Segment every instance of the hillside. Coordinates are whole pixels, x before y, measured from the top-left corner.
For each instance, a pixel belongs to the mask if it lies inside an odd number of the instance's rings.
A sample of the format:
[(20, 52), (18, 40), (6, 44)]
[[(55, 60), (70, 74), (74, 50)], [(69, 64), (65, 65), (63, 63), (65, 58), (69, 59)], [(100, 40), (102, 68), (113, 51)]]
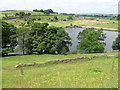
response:
[(17, 13), (23, 12), (27, 13), (31, 13), (31, 15), (43, 15), (45, 13), (36, 12), (24, 10), (10, 10), (6, 11), (0, 11), (1, 14), (2, 12), (2, 16), (6, 16), (4, 15), (7, 14), (10, 16), (14, 16), (16, 12)]
[[(1, 17), (5, 17), (6, 14), (8, 19), (3, 19), (3, 21), (5, 21), (14, 25), (17, 27), (22, 27), (20, 26), (27, 23), (26, 19), (28, 19), (28, 17), (20, 18), (18, 17), (20, 16), (15, 16), (16, 13), (24, 12), (25, 13), (31, 13), (31, 16), (30, 14), (29, 19), (34, 19), (34, 22), (45, 23), (49, 23), (51, 27), (52, 26), (56, 26), (63, 27), (72, 26), (70, 25), (75, 26), (84, 26), (83, 28), (88, 26), (91, 27), (91, 26), (95, 28), (97, 27), (102, 28), (108, 28), (109, 31), (109, 27), (111, 31), (113, 28), (113, 30), (118, 28), (118, 21), (114, 18), (116, 17), (94, 17), (88, 16), (76, 15), (72, 15), (72, 19), (68, 19), (71, 15), (60, 14), (52, 13), (48, 15), (43, 14), (45, 13), (39, 12), (28, 11), (22, 10), (15, 10), (11, 11), (4, 11), (0, 12), (1, 13), (3, 13), (0, 16)], [(54, 20), (54, 17), (57, 16), (57, 20)]]
[(100, 57), (92, 59), (88, 60), (90, 59), (79, 60), (71, 62), (66, 63), (54, 64), (46, 65), (42, 66), (24, 67), (22, 72), (18, 67), (18, 69), (13, 66), (17, 65), (19, 63), (27, 64), (36, 63), (41, 63), (43, 62), (57, 60), (74, 58), (84, 56), (91, 56), (104, 54), (107, 55), (115, 55), (119, 52), (110, 52), (112, 53), (108, 53), (90, 54), (81, 54), (61, 55), (31, 55), (17, 56), (3, 57), (2, 62), (3, 65), (2, 68), (3, 73), (2, 84), (4, 88), (62, 88), (60, 87), (65, 88), (117, 88), (118, 86), (118, 57), (114, 56), (110, 57)]
[[(2, 52), (4, 56), (1, 59), (0, 65), (2, 65), (2, 87), (5, 88), (118, 88), (118, 52), (100, 53), (92, 53), (85, 52), (88, 54), (73, 54), (71, 53), (76, 53), (76, 51), (72, 52), (68, 52), (68, 55), (66, 55), (67, 50), (65, 48), (66, 45), (61, 43), (66, 40), (70, 40), (69, 34), (65, 33), (65, 32), (64, 28), (68, 27), (79, 28), (89, 28), (91, 27), (99, 29), (103, 28), (104, 29), (118, 31), (117, 29), (118, 25), (118, 22), (116, 17), (104, 17), (94, 16), (65, 14), (49, 13), (36, 12), (20, 10), (15, 10), (9, 11), (11, 10), (7, 11), (3, 11), (0, 17), (2, 17), (4, 22), (3, 23), (3, 31), (5, 31), (3, 35), (5, 37), (3, 41), (9, 42), (5, 46), (10, 47), (10, 43), (13, 39), (14, 40), (12, 44), (20, 45), (23, 47), (21, 49), (24, 53), (25, 47), (24, 49), (25, 41), (27, 44), (26, 48), (27, 47), (31, 46), (33, 47), (27, 50), (29, 50), (33, 52), (38, 52), (39, 54), (21, 55), (11, 56), (7, 56), (7, 54), (13, 49), (5, 48), (1, 48), (6, 52)], [(32, 27), (33, 32), (29, 34), (30, 33), (20, 34), (23, 32), (29, 30), (31, 30)], [(98, 38), (99, 34), (95, 35), (92, 33), (88, 34), (85, 38), (89, 35), (90, 36), (96, 36), (98, 37), (91, 37), (94, 38)], [(20, 44), (18, 44), (17, 41), (19, 42), (19, 39), (24, 41)], [(16, 65), (19, 66), (19, 65), (23, 66), (27, 65), (28, 67), (16, 67)], [(13, 25), (17, 27), (18, 28), (16, 32), (11, 32), (17, 29), (13, 26)], [(48, 64), (48, 62), (56, 62), (58, 63), (54, 63)], [(9, 26), (6, 22), (10, 23), (8, 24), (14, 24)], [(9, 30), (11, 31), (10, 33), (5, 33)], [(86, 38), (85, 40), (89, 42), (89, 36), (87, 40)], [(92, 29), (87, 29), (89, 30), (88, 32), (92, 31)], [(16, 35), (19, 36), (23, 36), (18, 38), (17, 38)], [(30, 39), (30, 43), (26, 42)], [(6, 41), (6, 40), (11, 39), (11, 41)], [(50, 28), (49, 26), (56, 26)], [(17, 48), (15, 52), (19, 51)], [(30, 38), (27, 37), (31, 34)], [(30, 68), (29, 65), (33, 64)], [(61, 38), (65, 36), (67, 38)], [(59, 27), (64, 27), (62, 28), (57, 28)], [(9, 35), (11, 33), (14, 35)], [(44, 50), (44, 47), (48, 47), (46, 48)], [(41, 62), (43, 64), (40, 66)], [(53, 41), (57, 41), (58, 42), (53, 42)], [(94, 49), (93, 50), (90, 48), (92, 52)], [(88, 57), (89, 58), (84, 58), (84, 57)], [(92, 47), (93, 46), (97, 43), (91, 46)], [(56, 49), (55, 47), (56, 45), (57, 47)], [(100, 55), (100, 57), (96, 56)], [(8, 37), (6, 35), (8, 34)], [(7, 29), (5, 28), (8, 27)], [(44, 36), (46, 37), (41, 37)], [(11, 38), (14, 37), (16, 38)], [(40, 47), (35, 47), (38, 46)], [(57, 55), (56, 53), (57, 50)], [(69, 62), (66, 61), (68, 60)]]

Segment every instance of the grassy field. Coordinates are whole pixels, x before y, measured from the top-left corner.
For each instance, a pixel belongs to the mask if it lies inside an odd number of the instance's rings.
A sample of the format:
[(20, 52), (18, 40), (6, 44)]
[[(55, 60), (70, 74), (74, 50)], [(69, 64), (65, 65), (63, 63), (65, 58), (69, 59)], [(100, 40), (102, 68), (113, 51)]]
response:
[(22, 12), (28, 13), (31, 13), (31, 15), (44, 15), (44, 13), (39, 13), (41, 12), (37, 13), (39, 12), (35, 12), (24, 10), (16, 10), (12, 11), (1, 11), (0, 13), (2, 13), (2, 16), (5, 16), (6, 13), (8, 16), (14, 16), (16, 12), (17, 13)]
[[(36, 62), (37, 63), (41, 63), (53, 60), (67, 59), (74, 58), (82, 56), (87, 56), (100, 55), (100, 53), (98, 54), (80, 54), (60, 55), (46, 55), (48, 54), (42, 55), (31, 55), (17, 56), (3, 57), (2, 60), (2, 73), (3, 77), (2, 78), (2, 82), (3, 88), (117, 88), (118, 86), (118, 57), (115, 56), (111, 57), (102, 57), (96, 58), (89, 60), (88, 59), (80, 61), (75, 61), (67, 63), (55, 64), (41, 66), (27, 67), (23, 68), (23, 74), (25, 75), (21, 75), (21, 71), (20, 69), (16, 69), (14, 66), (18, 64), (18, 63), (29, 64)], [(103, 53), (106, 54), (113, 55), (117, 54), (117, 52), (114, 52), (110, 53)]]
[[(47, 20), (48, 16), (46, 19), (44, 16), (44, 19), (42, 15), (41, 18), (45, 20), (36, 21), (34, 22), (43, 23), (49, 23), (50, 26), (54, 26), (63, 27), (70, 26), (70, 24), (75, 25), (83, 25), (92, 26), (106, 28), (113, 28), (117, 29), (118, 27), (118, 22), (114, 20), (110, 21), (109, 22), (108, 20), (109, 24), (105, 23), (101, 23), (97, 22), (99, 23), (93, 22), (85, 22), (80, 20), (76, 20), (64, 21), (52, 22)], [(7, 22), (12, 24), (16, 26), (17, 27), (22, 27), (20, 26), (21, 24), (22, 23), (27, 23), (23, 20), (17, 19), (13, 19), (11, 20), (4, 20)], [(18, 21), (17, 23), (15, 22)], [(115, 22), (114, 24), (112, 23)], [(51, 17), (50, 15), (49, 17)]]
[[(106, 17), (106, 18), (90, 17), (74, 17), (73, 15), (73, 20), (67, 20), (67, 17), (69, 17), (69, 15), (53, 14), (50, 15), (54, 15), (56, 16), (60, 19), (65, 19), (68, 21), (62, 21), (60, 20), (56, 22), (50, 21), (49, 18), (53, 18), (55, 16), (30, 16), (30, 18), (41, 18), (41, 20), (37, 20), (34, 22), (44, 23), (42, 22), (48, 23), (51, 25), (49, 26), (54, 26), (63, 27), (70, 26), (70, 24), (75, 25), (84, 25), (97, 27), (108, 28), (112, 28), (117, 29), (118, 27), (118, 21), (116, 20), (110, 20), (110, 18)], [(21, 10), (16, 10), (14, 11), (3, 11), (1, 15), (0, 16), (1, 17), (6, 15), (4, 14), (8, 14), (8, 16), (15, 16), (15, 13), (20, 13), (18, 12), (24, 11), (26, 13), (31, 13), (31, 15), (44, 15), (44, 13), (36, 12)], [(25, 23), (27, 22), (23, 19), (21, 19), (17, 18), (19, 19), (15, 19), (3, 20), (5, 21), (12, 24), (16, 26), (16, 27), (21, 27), (20, 25), (22, 24), (20, 23)], [(83, 20), (89, 20), (87, 21), (81, 21)], [(96, 20), (100, 21), (98, 22), (96, 22)], [(17, 20), (17, 24), (16, 22)], [(93, 22), (94, 20), (95, 22)]]

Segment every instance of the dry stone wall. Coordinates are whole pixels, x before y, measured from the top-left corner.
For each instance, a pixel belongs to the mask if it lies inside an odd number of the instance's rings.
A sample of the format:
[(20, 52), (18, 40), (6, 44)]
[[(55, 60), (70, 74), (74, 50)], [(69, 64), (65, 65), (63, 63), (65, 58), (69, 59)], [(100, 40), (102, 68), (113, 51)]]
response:
[(114, 55), (96, 55), (94, 56), (88, 56), (78, 57), (74, 59), (67, 59), (61, 60), (49, 61), (44, 63), (40, 63), (26, 64), (19, 64), (14, 67), (17, 68), (24, 67), (35, 66), (40, 66), (48, 64), (53, 64), (66, 63), (73, 61), (81, 60), (86, 59), (91, 59), (99, 57), (107, 57), (116, 56)]

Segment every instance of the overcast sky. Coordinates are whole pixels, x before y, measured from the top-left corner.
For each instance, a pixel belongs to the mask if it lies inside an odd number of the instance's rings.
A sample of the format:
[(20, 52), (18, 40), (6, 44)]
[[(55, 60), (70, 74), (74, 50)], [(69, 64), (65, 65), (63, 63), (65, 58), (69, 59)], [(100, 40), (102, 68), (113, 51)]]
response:
[(65, 13), (79, 13), (77, 14), (82, 13), (102, 13), (113, 14), (117, 14), (118, 12), (118, 4), (119, 0), (1, 0), (0, 3), (1, 3), (0, 8), (0, 10), (26, 10), (41, 9), (49, 9), (49, 8), (54, 10), (55, 11), (60, 13), (64, 12)]

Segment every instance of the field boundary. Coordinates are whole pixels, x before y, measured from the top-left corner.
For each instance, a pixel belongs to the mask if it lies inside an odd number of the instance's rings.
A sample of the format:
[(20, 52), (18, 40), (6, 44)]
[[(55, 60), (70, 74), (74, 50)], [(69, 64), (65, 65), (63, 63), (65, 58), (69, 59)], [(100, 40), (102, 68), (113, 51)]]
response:
[(118, 29), (113, 28), (109, 28), (99, 27), (93, 26), (81, 25), (76, 25), (72, 26), (65, 26), (65, 28), (91, 28), (100, 29), (108, 31), (113, 31), (118, 32)]
[(96, 55), (92, 56), (84, 56), (73, 59), (67, 59), (61, 60), (49, 61), (44, 63), (40, 63), (26, 64), (21, 64), (21, 63), (17, 65), (15, 65), (15, 68), (25, 67), (36, 66), (40, 66), (48, 64), (53, 64), (66, 63), (73, 61), (83, 60), (84, 59), (89, 59), (89, 60), (94, 58), (101, 57), (105, 57), (118, 56), (116, 55)]

